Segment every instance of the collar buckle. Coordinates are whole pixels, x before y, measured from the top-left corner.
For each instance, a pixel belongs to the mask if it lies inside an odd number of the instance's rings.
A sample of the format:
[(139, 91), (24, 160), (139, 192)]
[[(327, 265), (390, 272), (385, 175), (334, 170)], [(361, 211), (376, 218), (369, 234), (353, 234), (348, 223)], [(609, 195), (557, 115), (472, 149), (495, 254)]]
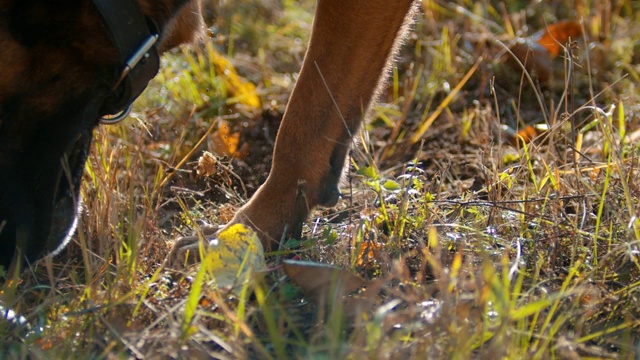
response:
[(125, 118), (129, 113), (132, 104), (147, 86), (149, 81), (158, 73), (160, 61), (157, 46), (159, 34), (156, 24), (149, 18), (143, 15), (135, 0), (91, 0), (102, 18), (104, 27), (110, 35), (118, 56), (118, 62), (122, 68), (117, 80), (101, 106), (99, 123), (104, 124), (114, 124)]
[(156, 44), (159, 37), (158, 34), (152, 34), (147, 38), (125, 63), (125, 67), (122, 72), (113, 89), (117, 88), (120, 84), (126, 77), (132, 69), (136, 67), (140, 62), (148, 59), (150, 55), (149, 52)]

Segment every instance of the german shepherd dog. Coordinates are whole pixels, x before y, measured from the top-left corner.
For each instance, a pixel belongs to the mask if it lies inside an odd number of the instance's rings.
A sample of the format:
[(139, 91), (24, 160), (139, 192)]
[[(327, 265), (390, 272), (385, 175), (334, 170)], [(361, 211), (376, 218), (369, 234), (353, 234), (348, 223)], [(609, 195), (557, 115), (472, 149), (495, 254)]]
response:
[[(202, 26), (198, 0), (0, 0), (0, 265), (12, 270), (64, 247), (76, 229), (80, 184), (94, 129), (106, 115), (122, 115), (157, 71), (158, 54), (180, 44), (192, 41)], [(338, 186), (351, 141), (383, 83), (382, 79), (390, 64), (416, 0), (318, 0), (311, 37), (299, 77), (288, 104), (277, 136), (271, 171), (266, 181), (246, 205), (239, 210), (231, 223), (242, 223), (255, 229), (266, 248), (297, 229), (315, 206), (334, 206), (339, 197)]]

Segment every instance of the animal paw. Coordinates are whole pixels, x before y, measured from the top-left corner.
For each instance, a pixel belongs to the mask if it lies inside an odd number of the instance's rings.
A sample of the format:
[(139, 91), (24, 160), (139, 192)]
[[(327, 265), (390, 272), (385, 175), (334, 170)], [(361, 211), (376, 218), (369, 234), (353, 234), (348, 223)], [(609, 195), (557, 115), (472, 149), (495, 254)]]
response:
[(200, 245), (202, 241), (205, 251), (208, 247), (210, 242), (216, 239), (216, 234), (220, 229), (216, 226), (205, 225), (196, 230), (192, 236), (186, 236), (177, 239), (168, 255), (167, 256), (165, 262), (170, 268), (178, 269), (185, 268), (198, 263), (201, 261), (201, 256)]

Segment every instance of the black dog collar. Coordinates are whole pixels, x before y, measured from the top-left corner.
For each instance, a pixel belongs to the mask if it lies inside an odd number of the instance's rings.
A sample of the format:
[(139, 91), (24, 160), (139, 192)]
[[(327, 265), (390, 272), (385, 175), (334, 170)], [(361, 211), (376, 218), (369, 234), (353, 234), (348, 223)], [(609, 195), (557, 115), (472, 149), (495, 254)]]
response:
[(100, 122), (104, 124), (116, 123), (126, 117), (130, 110), (132, 104), (147, 86), (149, 81), (157, 74), (159, 67), (159, 55), (157, 47), (157, 42), (159, 35), (159, 30), (153, 20), (143, 15), (136, 0), (92, 0), (102, 18), (104, 26), (110, 35), (119, 57), (119, 62), (122, 66), (121, 75), (114, 85), (112, 91), (103, 104), (100, 111), (101, 118)]

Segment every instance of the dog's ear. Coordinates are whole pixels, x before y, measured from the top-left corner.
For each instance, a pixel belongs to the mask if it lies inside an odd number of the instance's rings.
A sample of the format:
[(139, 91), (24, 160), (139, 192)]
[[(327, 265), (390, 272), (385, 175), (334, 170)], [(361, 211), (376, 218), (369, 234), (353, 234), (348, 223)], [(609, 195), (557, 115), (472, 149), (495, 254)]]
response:
[(191, 42), (200, 34), (203, 27), (204, 27), (200, 11), (200, 0), (137, 0), (144, 14), (154, 20), (158, 26), (162, 29), (160, 51), (163, 52), (178, 45)]
[(40, 44), (49, 44), (53, 46), (68, 44), (73, 37), (78, 35), (76, 32), (82, 11), (83, 0), (20, 0), (12, 2), (9, 19), (9, 30), (14, 38), (25, 46), (32, 46)]
[(161, 39), (160, 50), (162, 52), (182, 44), (193, 43), (195, 39), (199, 39), (203, 35), (204, 24), (201, 13), (200, 3), (196, 0), (192, 0), (182, 6), (178, 12), (172, 18), (164, 28), (163, 35)]

